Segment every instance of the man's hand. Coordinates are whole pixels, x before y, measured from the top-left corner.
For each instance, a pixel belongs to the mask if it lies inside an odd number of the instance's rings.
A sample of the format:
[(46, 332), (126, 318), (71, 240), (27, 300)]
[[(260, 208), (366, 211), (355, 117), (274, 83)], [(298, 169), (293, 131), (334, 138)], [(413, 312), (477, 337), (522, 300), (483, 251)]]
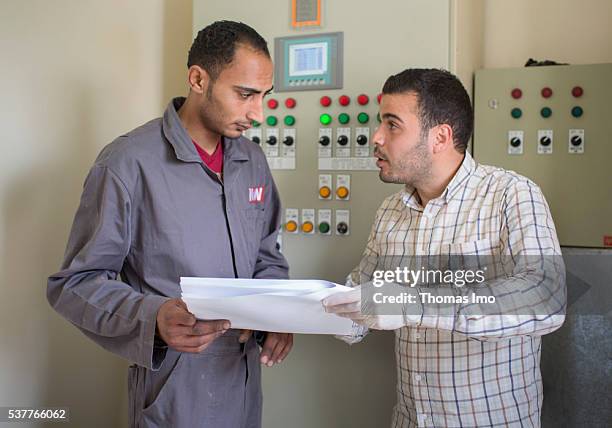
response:
[[(335, 314), (341, 317), (348, 318), (357, 324), (365, 326), (371, 329), (386, 330), (395, 330), (407, 325), (410, 321), (406, 315), (379, 314), (379, 312), (384, 310), (382, 304), (375, 304), (370, 298), (362, 303), (362, 293), (365, 293), (361, 286), (356, 286), (353, 290), (334, 294), (322, 300), (323, 306), (326, 312)], [(419, 316), (415, 321), (420, 318)]]
[(200, 353), (204, 350), (218, 337), (224, 334), (230, 327), (230, 322), (226, 320), (198, 321), (193, 314), (189, 312), (186, 305), (179, 297), (166, 302), (159, 308), (156, 319), (157, 323), (157, 330), (159, 335), (168, 346), (180, 352)]
[(280, 364), (286, 357), (292, 348), (293, 342), (293, 334), (289, 333), (280, 333), (268, 332), (260, 355), (260, 362), (268, 367), (271, 367), (275, 364)]

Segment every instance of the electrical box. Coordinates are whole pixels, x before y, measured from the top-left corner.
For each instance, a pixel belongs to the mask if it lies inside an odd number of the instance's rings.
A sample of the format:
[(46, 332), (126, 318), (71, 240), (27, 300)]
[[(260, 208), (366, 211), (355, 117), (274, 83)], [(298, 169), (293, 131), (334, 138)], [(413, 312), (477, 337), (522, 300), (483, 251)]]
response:
[(521, 68), (478, 70), (475, 79), (475, 126), (473, 152), (476, 161), (515, 171), (531, 179), (540, 186), (550, 206), (561, 246), (603, 248), (612, 246), (612, 121), (610, 117), (610, 103), (612, 99), (612, 64), (591, 65), (528, 67)]
[[(292, 278), (319, 278), (341, 283), (360, 260), (378, 207), (385, 197), (400, 190), (402, 186), (382, 183), (372, 153), (372, 136), (378, 126), (379, 94), (387, 77), (410, 67), (457, 69), (475, 69), (457, 52), (480, 52), (480, 48), (468, 49), (462, 44), (466, 37), (456, 38), (455, 32), (464, 27), (474, 30), (476, 19), (467, 24), (458, 17), (476, 16), (482, 1), (423, 0), (382, 3), (368, 0), (337, 0), (321, 2), (322, 27), (294, 29), (291, 24), (291, 2), (287, 0), (267, 0), (263, 2), (194, 0), (194, 32), (217, 20), (227, 19), (245, 22), (254, 28), (266, 39), (275, 64), (275, 90), (265, 101), (263, 123), (247, 132), (247, 136), (262, 147), (273, 173), (283, 203), (282, 250), (288, 261)], [(371, 332), (362, 343), (350, 347), (331, 336), (296, 335), (294, 350), (281, 366), (263, 370), (264, 408), (264, 427), (301, 427), (388, 426), (396, 400), (396, 370), (393, 332)], [(292, 68), (291, 60), (303, 61)], [(292, 150), (283, 150), (288, 142)], [(466, 86), (471, 86), (471, 73)]]

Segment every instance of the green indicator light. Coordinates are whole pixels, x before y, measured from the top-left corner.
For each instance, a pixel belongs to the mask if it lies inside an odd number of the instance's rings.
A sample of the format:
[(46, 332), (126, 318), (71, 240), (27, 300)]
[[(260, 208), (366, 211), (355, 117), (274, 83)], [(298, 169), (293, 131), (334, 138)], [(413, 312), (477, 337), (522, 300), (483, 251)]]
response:
[(293, 126), (294, 125), (296, 121), (295, 117), (291, 115), (287, 115), (286, 117), (285, 115), (284, 121), (285, 125), (289, 126)]
[(513, 108), (511, 112), (512, 117), (516, 119), (519, 119), (522, 115), (522, 110), (519, 108)]
[(338, 117), (339, 122), (342, 124), (348, 124), (350, 121), (350, 116), (346, 113), (341, 113)]
[(358, 118), (357, 118), (359, 123), (364, 124), (368, 123), (369, 119), (369, 115), (366, 113), (363, 112), (358, 114)]
[(584, 112), (582, 108), (580, 106), (576, 106), (572, 108), (571, 113), (573, 117), (578, 118), (582, 116)]
[(382, 122), (381, 118), (380, 113), (377, 113), (377, 120), (380, 124)]
[(552, 111), (549, 107), (546, 107), (542, 108), (540, 113), (543, 118), (548, 118), (552, 115)]
[(273, 126), (277, 125), (278, 121), (276, 117), (274, 116), (268, 116), (266, 120), (267, 125), (269, 126)]
[(252, 121), (252, 126), (255, 127), (260, 127), (261, 123), (260, 123), (256, 121)]
[(328, 125), (332, 122), (332, 118), (329, 114), (325, 113), (320, 115), (320, 123), (323, 125)]
[(328, 233), (330, 229), (330, 225), (327, 222), (323, 222), (319, 224), (319, 229), (320, 233), (324, 234)]

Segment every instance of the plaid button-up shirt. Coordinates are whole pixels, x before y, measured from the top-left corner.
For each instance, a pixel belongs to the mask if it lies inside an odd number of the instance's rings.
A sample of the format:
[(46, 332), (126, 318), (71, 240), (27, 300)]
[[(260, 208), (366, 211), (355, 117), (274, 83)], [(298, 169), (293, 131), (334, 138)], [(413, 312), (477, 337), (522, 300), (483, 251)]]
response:
[[(455, 304), (441, 316), (434, 307), (423, 306), (418, 320), (396, 331), (397, 398), (392, 427), (509, 427), (539, 427), (542, 401), (542, 384), (540, 370), (541, 335), (554, 331), (564, 322), (565, 294), (564, 267), (553, 221), (547, 204), (539, 188), (525, 177), (503, 169), (477, 164), (467, 152), (461, 166), (441, 196), (430, 201), (424, 208), (420, 205), (416, 190), (409, 187), (387, 198), (379, 208), (361, 263), (349, 276), (348, 285), (362, 284), (370, 280), (374, 270), (384, 264), (381, 260), (395, 257), (449, 254), (488, 254), (504, 265), (503, 277), (487, 284), (486, 291), (509, 306), (504, 316), (482, 315), (477, 305)], [(557, 275), (546, 275), (520, 258), (527, 255), (554, 256), (550, 261)]]

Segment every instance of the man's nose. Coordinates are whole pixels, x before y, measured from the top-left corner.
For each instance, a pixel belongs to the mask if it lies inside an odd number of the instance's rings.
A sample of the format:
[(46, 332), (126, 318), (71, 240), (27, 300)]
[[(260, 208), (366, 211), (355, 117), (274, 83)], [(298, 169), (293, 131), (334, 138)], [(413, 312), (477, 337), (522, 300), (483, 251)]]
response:
[(247, 119), (251, 121), (255, 121), (261, 123), (263, 123), (264, 118), (263, 109), (263, 101), (258, 101), (253, 103), (250, 107), (249, 111), (247, 113)]
[(381, 129), (381, 125), (375, 129), (375, 130), (371, 140), (373, 145), (380, 145), (380, 146), (384, 145), (384, 142), (383, 133)]

